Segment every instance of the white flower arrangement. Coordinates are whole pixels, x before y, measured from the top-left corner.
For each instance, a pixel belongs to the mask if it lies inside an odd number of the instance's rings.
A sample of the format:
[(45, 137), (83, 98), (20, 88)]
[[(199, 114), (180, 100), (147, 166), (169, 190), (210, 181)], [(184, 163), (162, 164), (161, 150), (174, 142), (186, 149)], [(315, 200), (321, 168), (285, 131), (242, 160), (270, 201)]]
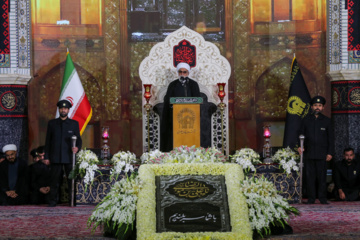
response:
[(205, 148), (207, 149), (201, 147), (197, 148), (195, 146), (189, 147), (185, 146), (181, 146), (174, 149), (168, 153), (163, 153), (157, 150), (153, 151), (149, 153), (144, 153), (141, 157), (142, 161), (149, 164), (154, 163), (158, 164), (171, 163), (214, 163), (225, 162), (227, 157), (215, 148)]
[(234, 161), (240, 165), (241, 165), (244, 170), (246, 173), (250, 170), (254, 171), (255, 172), (256, 170), (254, 165), (262, 162), (260, 160), (260, 155), (252, 149), (250, 148), (243, 148), (241, 149), (236, 151), (234, 155), (230, 156), (232, 157), (232, 161)]
[[(211, 163), (188, 163), (180, 164), (168, 163), (166, 164), (150, 164), (142, 165), (139, 169), (139, 176), (142, 180), (144, 184), (139, 194), (139, 199), (137, 205), (137, 239), (157, 240), (176, 239), (216, 239), (220, 240), (237, 239), (252, 239), (252, 233), (249, 221), (248, 210), (244, 195), (239, 191), (240, 183), (244, 176), (240, 166), (235, 164)], [(204, 175), (225, 175), (225, 179), (227, 188), (229, 210), (232, 228), (231, 232), (168, 232), (156, 233), (156, 195), (155, 176), (164, 175)]]
[[(299, 214), (297, 209), (290, 206), (286, 200), (278, 194), (273, 184), (265, 179), (257, 179), (253, 178), (244, 180), (244, 174), (239, 165), (248, 170), (255, 163), (260, 163), (259, 156), (253, 149), (240, 149), (232, 158), (239, 164), (224, 164), (225, 156), (215, 149), (209, 149), (181, 146), (168, 153), (163, 153), (157, 150), (141, 155), (142, 163), (150, 163), (140, 166), (138, 178), (136, 172), (132, 172), (129, 177), (115, 183), (110, 192), (96, 208), (88, 221), (88, 226), (94, 231), (100, 225), (104, 226), (104, 231), (109, 230), (118, 239), (124, 239), (129, 227), (133, 227), (136, 212), (138, 239), (252, 239), (252, 229), (261, 235), (270, 234), (270, 224), (283, 225), (291, 214)], [(164, 175), (192, 175), (225, 175), (232, 231), (228, 232), (194, 232), (188, 233), (172, 232), (156, 233), (156, 195), (155, 176)], [(134, 163), (136, 159), (134, 154), (127, 152), (120, 152), (115, 154), (112, 160), (115, 165), (119, 165), (117, 175), (126, 168), (126, 164)], [(245, 161), (250, 161), (251, 165)]]
[(86, 186), (90, 184), (94, 181), (95, 171), (99, 170), (97, 165), (99, 161), (96, 154), (89, 150), (83, 149), (85, 150), (80, 150), (76, 155), (77, 159), (75, 168), (70, 175), (70, 178), (74, 178), (79, 175), (80, 177), (84, 179), (84, 182)]
[(284, 223), (286, 223), (290, 215), (299, 215), (299, 211), (295, 208), (289, 205), (289, 204), (282, 196), (278, 194), (273, 183), (263, 177), (259, 179), (253, 178), (248, 179), (248, 178), (241, 182), (241, 186), (240, 190), (245, 195), (247, 204), (249, 209), (249, 216), (251, 227), (256, 232), (261, 236), (271, 234), (270, 228), (270, 224), (279, 225), (279, 224), (284, 227)]
[(113, 156), (111, 160), (113, 167), (110, 172), (111, 173), (111, 177), (115, 177), (116, 180), (120, 174), (122, 171), (126, 173), (135, 171), (134, 170), (134, 168), (132, 164), (135, 164), (136, 162), (136, 156), (135, 154), (128, 151), (120, 151), (113, 155)]
[(279, 163), (280, 167), (282, 167), (287, 174), (291, 174), (291, 171), (299, 171), (299, 167), (298, 166), (297, 161), (299, 161), (299, 155), (288, 147), (287, 148), (283, 148), (278, 150), (274, 155), (272, 158), (273, 161)]
[(141, 163), (147, 163), (145, 164), (153, 163), (157, 160), (155, 159), (159, 159), (164, 153), (157, 149), (149, 152), (147, 152), (143, 153), (141, 157), (140, 156)]
[(143, 185), (141, 180), (136, 174), (132, 174), (131, 177), (122, 179), (121, 181), (116, 182), (107, 195), (97, 206), (88, 220), (87, 225), (92, 228), (93, 233), (99, 225), (103, 226), (105, 230), (106, 229), (114, 233), (115, 237), (118, 239), (126, 233), (132, 225), (135, 219), (136, 213), (136, 208), (138, 197), (139, 192)]

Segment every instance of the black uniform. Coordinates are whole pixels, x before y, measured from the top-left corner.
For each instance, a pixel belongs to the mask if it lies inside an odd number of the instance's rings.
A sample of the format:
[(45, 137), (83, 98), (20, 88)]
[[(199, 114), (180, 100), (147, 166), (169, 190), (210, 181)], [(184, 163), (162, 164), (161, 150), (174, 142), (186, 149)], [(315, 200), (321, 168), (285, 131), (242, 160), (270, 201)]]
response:
[(318, 197), (321, 202), (326, 202), (326, 174), (327, 170), (326, 161), (326, 157), (328, 154), (333, 156), (333, 137), (330, 118), (327, 117), (320, 113), (317, 119), (314, 114), (310, 114), (303, 119), (301, 128), (299, 133), (305, 135), (304, 147), (305, 151), (304, 151), (306, 182), (308, 195), (308, 199), (309, 203), (314, 202), (316, 198), (316, 185), (317, 187)]
[(200, 91), (199, 86), (195, 80), (189, 79), (185, 85), (182, 84), (179, 79), (177, 79), (170, 83), (168, 87), (167, 92), (164, 98), (164, 104), (161, 122), (160, 127), (161, 125), (160, 134), (161, 135), (160, 142), (160, 150), (164, 152), (170, 152), (173, 148), (173, 131), (172, 108), (170, 104), (170, 97), (200, 97)]
[[(21, 159), (16, 158), (13, 164), (6, 160), (0, 163), (0, 205), (19, 205), (28, 203), (28, 196), (29, 190), (28, 192), (29, 187), (28, 182), (28, 167), (27, 162)], [(19, 195), (15, 198), (8, 197), (5, 192), (11, 190), (15, 190), (15, 193)], [(11, 175), (12, 170), (16, 175)]]
[(40, 188), (45, 187), (50, 187), (52, 178), (51, 175), (51, 168), (40, 160), (38, 162), (34, 163), (31, 167), (31, 204), (49, 203), (49, 192), (48, 194), (44, 194), (40, 192)]
[(360, 162), (353, 160), (351, 164), (349, 165), (348, 165), (346, 160), (335, 162), (334, 171), (335, 192), (335, 196), (336, 196), (338, 200), (340, 200), (338, 190), (341, 189), (345, 194), (345, 200), (348, 201), (353, 201), (358, 200), (359, 196), (360, 184)]
[[(79, 125), (77, 121), (67, 118), (64, 121), (59, 118), (49, 121), (47, 131), (45, 149), (45, 155), (44, 159), (49, 159), (51, 164), (51, 171), (52, 179), (50, 187), (50, 204), (56, 204), (58, 199), (58, 193), (61, 182), (62, 176), (63, 166), (67, 177), (72, 169), (72, 141), (71, 139), (74, 134), (77, 138), (76, 145), (80, 151), (82, 145), (82, 141), (80, 136)], [(71, 181), (68, 181), (70, 191)]]

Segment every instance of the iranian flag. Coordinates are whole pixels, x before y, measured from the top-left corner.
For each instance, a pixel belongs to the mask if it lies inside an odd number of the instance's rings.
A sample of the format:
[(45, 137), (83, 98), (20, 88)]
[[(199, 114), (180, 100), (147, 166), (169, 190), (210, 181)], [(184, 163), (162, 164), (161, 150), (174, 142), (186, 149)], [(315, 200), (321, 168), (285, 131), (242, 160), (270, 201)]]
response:
[[(83, 87), (81, 81), (72, 61), (71, 57), (68, 50), (66, 61), (64, 74), (61, 89), (59, 100), (67, 99), (71, 102), (72, 106), (69, 111), (68, 117), (74, 120), (78, 121), (81, 136), (84, 131), (86, 127), (92, 116), (92, 109)], [(59, 113), (57, 110), (56, 117), (59, 117)]]

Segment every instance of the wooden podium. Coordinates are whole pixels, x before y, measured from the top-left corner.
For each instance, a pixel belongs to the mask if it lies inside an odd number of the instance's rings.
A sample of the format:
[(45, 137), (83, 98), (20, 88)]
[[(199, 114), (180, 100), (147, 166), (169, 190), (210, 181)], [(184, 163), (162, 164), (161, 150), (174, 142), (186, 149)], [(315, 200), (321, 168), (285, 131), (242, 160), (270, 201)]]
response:
[(173, 106), (173, 148), (183, 145), (200, 147), (200, 105), (204, 100), (200, 97), (176, 97), (170, 98), (170, 102)]

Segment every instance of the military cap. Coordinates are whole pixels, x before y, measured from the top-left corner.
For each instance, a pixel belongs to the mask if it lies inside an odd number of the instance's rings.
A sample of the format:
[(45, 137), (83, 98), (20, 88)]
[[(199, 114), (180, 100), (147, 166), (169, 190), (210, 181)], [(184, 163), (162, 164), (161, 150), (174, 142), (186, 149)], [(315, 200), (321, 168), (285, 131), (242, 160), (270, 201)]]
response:
[(62, 108), (71, 108), (72, 106), (72, 104), (70, 103), (71, 102), (65, 99), (62, 99), (64, 100), (60, 100), (57, 104), (57, 107)]
[(326, 101), (324, 97), (320, 96), (316, 96), (312, 98), (311, 101), (311, 105), (316, 104), (314, 103), (319, 103), (323, 105), (325, 105)]

